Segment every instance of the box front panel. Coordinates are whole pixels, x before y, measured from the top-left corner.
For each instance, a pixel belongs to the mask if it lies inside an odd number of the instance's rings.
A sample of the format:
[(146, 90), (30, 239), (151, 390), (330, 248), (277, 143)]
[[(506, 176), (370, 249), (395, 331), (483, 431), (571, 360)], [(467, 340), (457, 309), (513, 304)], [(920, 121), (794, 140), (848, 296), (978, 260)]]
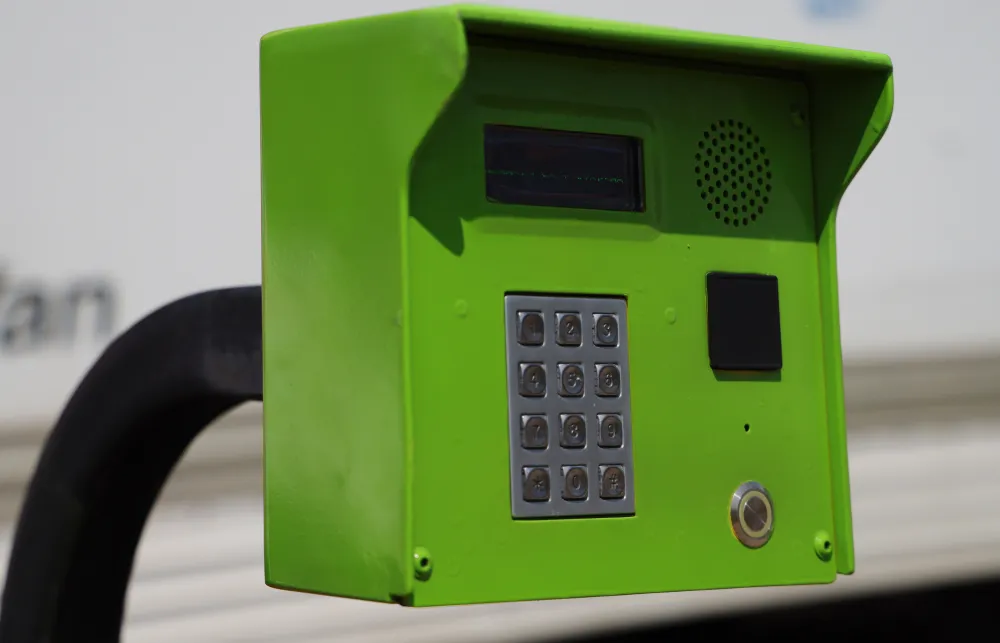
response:
[[(606, 59), (473, 47), (467, 81), (429, 136), (414, 165), (407, 236), (413, 409), (412, 542), (429, 553), (434, 571), (415, 586), (414, 604), (423, 605), (832, 581), (836, 571), (814, 551), (815, 537), (832, 531), (816, 235), (813, 220), (806, 88), (794, 80), (671, 67), (667, 62)], [(602, 467), (621, 463), (600, 451), (601, 423), (611, 413), (598, 394), (602, 348), (591, 346), (578, 360), (559, 340), (561, 313), (580, 313), (584, 342), (594, 342), (596, 313), (616, 313), (628, 358), (605, 360), (626, 367), (628, 466), (622, 468), (630, 505), (622, 512), (560, 509), (600, 504)], [(585, 446), (564, 441), (563, 419), (577, 412), (585, 417)], [(587, 496), (579, 506), (566, 477), (578, 465), (587, 473)], [(545, 447), (539, 433), (520, 433), (533, 415), (546, 418)], [(525, 484), (536, 465), (548, 467), (548, 486)], [(544, 364), (546, 377), (541, 389), (528, 366)], [(597, 310), (588, 301), (612, 299), (620, 309)], [(516, 326), (530, 312), (539, 326)], [(496, 125), (521, 129), (491, 136)]]

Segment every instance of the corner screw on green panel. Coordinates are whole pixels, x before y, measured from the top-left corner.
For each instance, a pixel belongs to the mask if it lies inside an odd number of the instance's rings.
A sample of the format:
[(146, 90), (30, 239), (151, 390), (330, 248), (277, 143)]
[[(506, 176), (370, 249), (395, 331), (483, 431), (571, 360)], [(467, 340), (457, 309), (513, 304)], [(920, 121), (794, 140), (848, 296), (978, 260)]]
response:
[(831, 560), (833, 555), (833, 548), (831, 536), (828, 532), (820, 530), (814, 535), (814, 548), (817, 556), (824, 562)]
[(413, 562), (415, 575), (418, 580), (426, 580), (430, 577), (433, 567), (433, 561), (430, 553), (426, 548), (420, 547), (416, 547), (413, 553)]

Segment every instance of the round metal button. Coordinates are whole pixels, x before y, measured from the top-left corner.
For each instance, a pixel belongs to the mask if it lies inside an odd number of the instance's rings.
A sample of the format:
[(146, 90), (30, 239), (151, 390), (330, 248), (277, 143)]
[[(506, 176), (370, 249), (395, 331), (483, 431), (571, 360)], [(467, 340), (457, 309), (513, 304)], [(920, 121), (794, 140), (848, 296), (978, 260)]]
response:
[(773, 532), (774, 518), (774, 508), (772, 500), (767, 490), (757, 482), (750, 481), (740, 485), (733, 494), (730, 505), (730, 515), (731, 525), (735, 536), (744, 545), (751, 548), (759, 548), (768, 542)]

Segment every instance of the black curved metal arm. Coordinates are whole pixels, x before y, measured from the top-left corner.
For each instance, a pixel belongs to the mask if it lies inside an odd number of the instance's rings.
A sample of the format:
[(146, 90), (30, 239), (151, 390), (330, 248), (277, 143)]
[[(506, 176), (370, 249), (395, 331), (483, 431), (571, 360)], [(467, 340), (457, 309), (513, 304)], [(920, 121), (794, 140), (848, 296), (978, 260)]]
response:
[(243, 402), (262, 399), (261, 320), (261, 287), (253, 286), (209, 291), (182, 298), (148, 315), (111, 343), (82, 380), (46, 441), (25, 498), (14, 538), (0, 609), (0, 643), (114, 642), (119, 641), (127, 588), (139, 539), (151, 510), (167, 478), (193, 439), (217, 417)]

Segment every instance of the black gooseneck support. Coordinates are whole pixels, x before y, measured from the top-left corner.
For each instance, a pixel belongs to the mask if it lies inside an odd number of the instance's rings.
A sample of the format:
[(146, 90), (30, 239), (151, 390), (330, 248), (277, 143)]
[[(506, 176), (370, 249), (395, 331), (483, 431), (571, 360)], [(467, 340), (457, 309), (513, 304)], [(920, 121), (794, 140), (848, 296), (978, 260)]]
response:
[(127, 590), (138, 540), (165, 481), (194, 438), (217, 417), (246, 401), (262, 401), (262, 314), (260, 285), (203, 292), (179, 299), (153, 312), (122, 334), (107, 348), (79, 384), (46, 441), (28, 489), (16, 529), (0, 609), (0, 643), (106, 643), (119, 641)]

